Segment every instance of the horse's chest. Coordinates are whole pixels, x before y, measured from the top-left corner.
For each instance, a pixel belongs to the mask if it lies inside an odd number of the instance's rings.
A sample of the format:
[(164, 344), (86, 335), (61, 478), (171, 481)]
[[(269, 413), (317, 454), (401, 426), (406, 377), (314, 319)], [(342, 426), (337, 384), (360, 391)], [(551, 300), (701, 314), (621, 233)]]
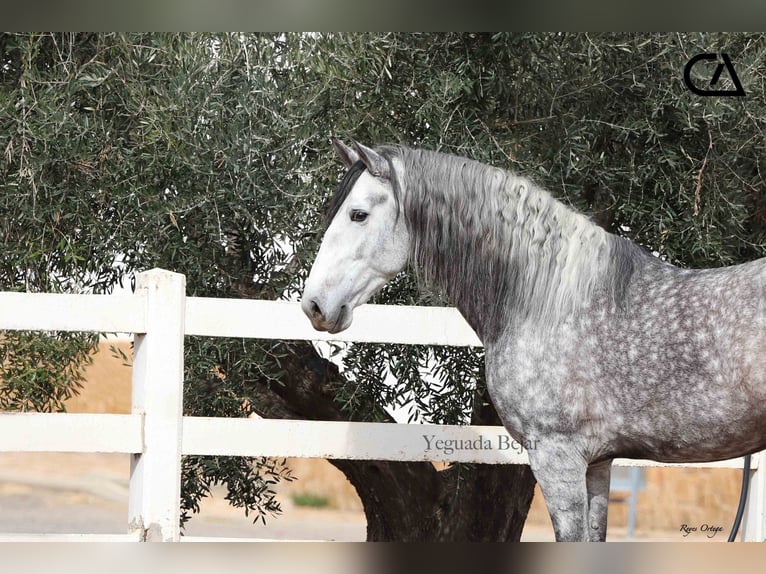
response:
[(534, 336), (519, 337), (501, 346), (487, 348), (487, 385), (498, 412), (505, 425), (526, 433), (532, 428), (569, 433), (581, 427), (583, 421), (591, 420), (592, 398), (590, 394), (592, 389), (581, 373), (597, 376), (597, 365), (592, 353), (575, 353), (576, 340), (567, 341), (564, 336), (554, 346)]

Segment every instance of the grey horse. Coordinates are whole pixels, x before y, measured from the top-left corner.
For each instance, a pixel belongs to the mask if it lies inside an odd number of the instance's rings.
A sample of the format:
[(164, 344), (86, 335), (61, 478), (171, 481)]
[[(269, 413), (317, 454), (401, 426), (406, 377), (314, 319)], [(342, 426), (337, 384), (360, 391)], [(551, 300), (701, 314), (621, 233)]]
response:
[(524, 177), (465, 158), (399, 146), (366, 147), (354, 141), (351, 148), (334, 139), (333, 146), (348, 169), (330, 203), (328, 227), (304, 289), (302, 307), (316, 329), (334, 333), (349, 327), (355, 309), (410, 263), (424, 283), (441, 290), (460, 311), (485, 345), (487, 388), (503, 423), (514, 439), (536, 444), (528, 453), (531, 468), (542, 489), (558, 541), (601, 541), (605, 540), (611, 463), (617, 457), (652, 459), (664, 462), (720, 461), (766, 448), (766, 258), (729, 268), (685, 270), (662, 261), (626, 239), (608, 233)]

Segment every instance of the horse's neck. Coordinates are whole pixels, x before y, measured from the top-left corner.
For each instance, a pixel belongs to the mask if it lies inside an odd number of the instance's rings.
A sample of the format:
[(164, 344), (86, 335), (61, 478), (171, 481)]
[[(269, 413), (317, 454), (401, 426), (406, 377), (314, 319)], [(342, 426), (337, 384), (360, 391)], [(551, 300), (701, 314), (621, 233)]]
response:
[(545, 326), (565, 316), (589, 299), (603, 279), (610, 244), (606, 233), (579, 214), (575, 213), (527, 180), (506, 172), (471, 162), (463, 171), (452, 166), (447, 168), (452, 176), (427, 180), (427, 176), (409, 181), (405, 203), (412, 236), (412, 260), (424, 279), (444, 292), (486, 343), (497, 336), (513, 321), (534, 320)]

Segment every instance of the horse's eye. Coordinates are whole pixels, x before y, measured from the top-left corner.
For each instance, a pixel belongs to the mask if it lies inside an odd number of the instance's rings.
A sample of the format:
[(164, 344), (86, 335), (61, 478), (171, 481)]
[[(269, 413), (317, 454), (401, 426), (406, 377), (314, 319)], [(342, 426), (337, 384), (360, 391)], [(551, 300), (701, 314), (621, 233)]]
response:
[(364, 211), (360, 210), (352, 210), (350, 216), (351, 221), (356, 222), (362, 222), (366, 220), (368, 213)]

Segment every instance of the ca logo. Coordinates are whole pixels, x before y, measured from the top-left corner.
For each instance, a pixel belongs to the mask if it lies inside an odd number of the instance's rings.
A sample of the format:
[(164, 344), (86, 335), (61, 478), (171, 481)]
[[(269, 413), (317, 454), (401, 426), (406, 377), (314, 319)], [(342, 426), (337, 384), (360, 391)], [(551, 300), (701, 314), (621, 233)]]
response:
[(713, 53), (703, 53), (693, 56), (687, 63), (684, 69), (684, 81), (688, 89), (697, 95), (706, 96), (746, 96), (745, 92), (739, 80), (729, 56), (725, 53), (721, 53), (722, 63), (719, 62), (709, 83), (711, 88), (716, 86), (725, 67), (735, 88), (734, 90), (702, 89), (698, 88), (691, 80), (691, 71), (695, 64), (701, 61), (718, 61), (718, 56)]

